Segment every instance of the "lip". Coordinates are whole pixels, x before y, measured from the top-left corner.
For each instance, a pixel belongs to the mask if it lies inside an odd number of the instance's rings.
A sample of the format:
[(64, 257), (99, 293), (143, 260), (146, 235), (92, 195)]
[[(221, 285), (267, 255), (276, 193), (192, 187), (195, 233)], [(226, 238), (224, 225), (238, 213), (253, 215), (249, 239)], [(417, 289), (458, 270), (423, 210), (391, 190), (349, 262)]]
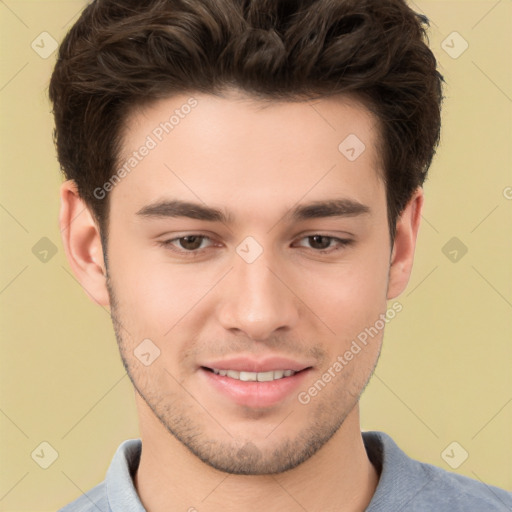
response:
[(212, 369), (256, 372), (263, 372), (281, 370), (292, 370), (298, 372), (313, 366), (312, 363), (296, 361), (285, 357), (273, 356), (258, 360), (244, 356), (238, 356), (230, 358), (216, 361), (205, 362), (202, 366)]
[[(242, 381), (219, 375), (201, 366), (199, 373), (205, 382), (205, 386), (213, 390), (216, 394), (220, 394), (227, 398), (232, 402), (238, 405), (258, 409), (275, 406), (291, 396), (295, 396), (295, 393), (304, 382), (312, 370), (312, 368), (306, 368), (289, 377), (285, 377), (272, 381), (263, 382), (253, 381)], [(284, 369), (282, 367), (275, 369)]]

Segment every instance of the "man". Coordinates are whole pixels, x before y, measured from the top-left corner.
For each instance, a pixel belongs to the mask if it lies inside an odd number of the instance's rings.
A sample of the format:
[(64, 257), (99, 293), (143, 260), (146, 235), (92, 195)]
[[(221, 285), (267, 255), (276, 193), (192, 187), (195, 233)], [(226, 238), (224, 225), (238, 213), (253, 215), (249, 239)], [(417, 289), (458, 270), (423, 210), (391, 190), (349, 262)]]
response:
[(63, 41), (49, 90), (55, 113), (58, 156), (67, 179), (62, 185), (60, 221), (66, 253), (72, 269), (91, 299), (110, 309), (123, 363), (135, 389), (141, 439), (124, 441), (115, 455), (104, 482), (61, 510), (68, 511), (286, 511), (512, 510), (512, 494), (408, 458), (384, 432), (360, 432), (358, 401), (377, 363), (385, 323), (401, 309), (394, 300), (405, 289), (410, 275), (423, 201), (422, 186), (439, 140), (442, 77), (425, 42), (424, 18), (414, 13), (403, 0), (244, 1), (236, 0), (93, 0)]

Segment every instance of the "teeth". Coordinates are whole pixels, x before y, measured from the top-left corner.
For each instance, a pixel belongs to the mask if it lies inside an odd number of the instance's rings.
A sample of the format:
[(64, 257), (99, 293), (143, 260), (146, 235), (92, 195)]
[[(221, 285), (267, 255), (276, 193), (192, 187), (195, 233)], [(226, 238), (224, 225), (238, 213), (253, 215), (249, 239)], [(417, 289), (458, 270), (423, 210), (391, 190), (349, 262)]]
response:
[(234, 379), (238, 379), (239, 381), (240, 376), (240, 372), (232, 370), (228, 370), (227, 372), (227, 376)]
[(277, 378), (274, 371), (270, 371), (266, 372), (261, 372), (256, 374), (252, 374), (257, 376), (257, 381), (261, 382), (265, 382), (275, 380), (273, 379)]
[(229, 370), (225, 370), (213, 369), (214, 373), (222, 376), (226, 376), (234, 379), (248, 382), (250, 381), (257, 382), (267, 382), (280, 379), (284, 377), (289, 377), (298, 372), (291, 370), (280, 370), (264, 372), (254, 372)]

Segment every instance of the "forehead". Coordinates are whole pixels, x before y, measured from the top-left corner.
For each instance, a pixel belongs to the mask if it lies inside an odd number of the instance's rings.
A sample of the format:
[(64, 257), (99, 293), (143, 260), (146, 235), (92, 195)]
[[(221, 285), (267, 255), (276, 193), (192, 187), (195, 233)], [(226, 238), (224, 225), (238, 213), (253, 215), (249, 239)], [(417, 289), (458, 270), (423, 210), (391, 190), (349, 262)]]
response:
[(125, 169), (124, 175), (111, 194), (130, 203), (134, 212), (157, 198), (171, 195), (221, 205), (229, 202), (269, 208), (276, 202), (294, 203), (306, 195), (311, 199), (329, 194), (350, 196), (359, 202), (369, 201), (364, 196), (382, 189), (380, 160), (377, 148), (378, 134), (378, 121), (361, 103), (349, 98), (333, 97), (312, 101), (261, 101), (235, 93), (222, 97), (205, 94), (182, 94), (156, 101), (134, 110), (126, 120), (118, 166)]

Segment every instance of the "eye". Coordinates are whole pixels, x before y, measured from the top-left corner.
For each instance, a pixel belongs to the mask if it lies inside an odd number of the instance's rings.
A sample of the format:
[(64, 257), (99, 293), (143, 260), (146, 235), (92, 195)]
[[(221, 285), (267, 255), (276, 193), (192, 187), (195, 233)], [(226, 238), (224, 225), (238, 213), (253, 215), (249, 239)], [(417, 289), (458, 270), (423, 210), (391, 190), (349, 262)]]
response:
[[(187, 234), (187, 235), (159, 242), (160, 245), (180, 255), (192, 257), (200, 254), (209, 247), (213, 245), (212, 239), (206, 235), (200, 234)], [(350, 239), (343, 239), (321, 234), (314, 234), (301, 238), (298, 246), (312, 249), (315, 253), (323, 254), (332, 253), (342, 249), (354, 242)], [(305, 241), (308, 245), (304, 245)]]
[[(350, 239), (342, 239), (330, 236), (319, 234), (314, 234), (305, 237), (300, 240), (303, 241), (307, 241), (312, 249), (319, 253), (328, 253), (336, 251), (341, 249), (346, 246), (350, 245), (354, 241)], [(300, 245), (303, 247), (305, 245)]]
[(196, 253), (200, 250), (206, 248), (202, 243), (211, 239), (205, 235), (195, 235), (188, 235), (164, 241), (158, 243), (163, 246), (172, 250), (176, 252), (183, 253)]

